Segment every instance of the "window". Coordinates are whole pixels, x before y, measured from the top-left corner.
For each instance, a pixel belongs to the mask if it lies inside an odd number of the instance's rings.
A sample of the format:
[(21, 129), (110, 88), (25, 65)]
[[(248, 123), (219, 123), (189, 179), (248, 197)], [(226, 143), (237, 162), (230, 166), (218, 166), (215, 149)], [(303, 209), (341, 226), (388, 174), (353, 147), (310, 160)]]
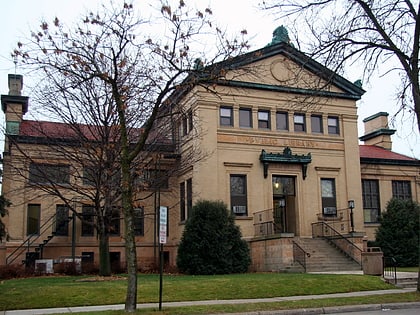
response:
[(338, 135), (339, 133), (339, 124), (338, 117), (333, 117), (329, 116), (328, 119), (328, 132), (329, 134), (333, 134)]
[(82, 208), (82, 217), (81, 232), (81, 236), (93, 236), (94, 234), (94, 207), (90, 205), (83, 205)]
[(321, 179), (321, 188), (322, 206), (322, 210), (323, 216), (336, 216), (337, 214), (336, 201), (336, 197), (335, 180), (333, 179)]
[(220, 125), (223, 126), (233, 126), (233, 111), (232, 107), (220, 107)]
[(182, 135), (184, 136), (188, 134), (188, 123), (187, 116), (184, 115), (182, 121)]
[(311, 127), (312, 133), (323, 133), (322, 116), (320, 115), (311, 115)]
[(94, 168), (90, 167), (83, 167), (83, 176), (82, 181), (83, 179), (83, 185), (92, 186), (96, 185), (95, 184), (95, 176), (96, 172)]
[(144, 209), (141, 207), (134, 209), (134, 235), (137, 236), (143, 236), (144, 234)]
[(55, 235), (58, 236), (68, 236), (69, 216), (69, 210), (67, 206), (65, 205), (56, 205), (56, 212), (55, 231)]
[(192, 178), (188, 179), (186, 183), (187, 185), (187, 218), (189, 218), (190, 217), (192, 213), (193, 201), (192, 197), (193, 193), (192, 182)]
[(288, 113), (286, 112), (277, 112), (276, 115), (276, 129), (279, 130), (289, 130), (288, 123)]
[(69, 165), (59, 165), (47, 164), (31, 163), (29, 170), (29, 183), (48, 184), (69, 184), (70, 180), (70, 169)]
[(28, 204), (27, 215), (27, 235), (39, 234), (40, 221), (40, 217), (41, 205), (39, 204)]
[(231, 209), (232, 213), (238, 216), (247, 216), (247, 190), (246, 175), (230, 175), (230, 193)]
[(259, 111), (258, 112), (258, 128), (263, 129), (270, 129), (270, 112), (265, 110), (261, 110)]
[(306, 131), (305, 120), (305, 115), (303, 114), (294, 114), (294, 131), (300, 132), (304, 132)]
[(112, 210), (110, 222), (109, 227), (109, 234), (115, 236), (119, 236), (120, 234), (120, 209), (116, 207), (115, 206)]
[(192, 110), (189, 110), (187, 114), (188, 116), (188, 132), (191, 132), (193, 129), (193, 115)]
[(412, 199), (411, 190), (411, 185), (410, 181), (392, 181), (392, 189), (393, 197), (395, 198), (411, 200)]
[(363, 200), (364, 222), (367, 223), (379, 223), (380, 211), (379, 184), (378, 180), (362, 180), (362, 196)]
[(185, 214), (186, 207), (185, 200), (186, 202), (185, 195), (185, 182), (184, 182), (180, 183), (180, 220), (181, 221), (185, 221), (186, 217), (186, 212)]
[(150, 169), (145, 171), (145, 180), (148, 185), (150, 189), (156, 189), (160, 188), (167, 189), (169, 186), (169, 175), (167, 170), (162, 170)]
[(248, 128), (252, 128), (252, 110), (247, 108), (240, 108), (239, 111), (239, 126), (242, 127)]

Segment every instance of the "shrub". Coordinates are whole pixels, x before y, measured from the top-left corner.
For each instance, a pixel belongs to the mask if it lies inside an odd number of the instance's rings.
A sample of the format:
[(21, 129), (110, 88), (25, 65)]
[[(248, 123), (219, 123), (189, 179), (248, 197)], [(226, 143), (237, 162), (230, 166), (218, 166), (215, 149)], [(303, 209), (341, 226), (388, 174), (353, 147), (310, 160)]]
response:
[(178, 250), (177, 259), (177, 266), (180, 272), (191, 274), (219, 274), (242, 273), (247, 271), (251, 260), (250, 259), (249, 247), (245, 241), (241, 239), (241, 233), (239, 227), (235, 225), (233, 216), (229, 214), (227, 206), (222, 201), (200, 201), (193, 207), (191, 217), (187, 220)]
[(418, 266), (419, 262), (419, 229), (420, 205), (412, 200), (391, 199), (387, 205), (386, 212), (384, 212), (380, 220), (381, 225), (376, 232), (376, 245), (381, 247), (385, 257), (393, 257), (396, 259), (398, 266)]

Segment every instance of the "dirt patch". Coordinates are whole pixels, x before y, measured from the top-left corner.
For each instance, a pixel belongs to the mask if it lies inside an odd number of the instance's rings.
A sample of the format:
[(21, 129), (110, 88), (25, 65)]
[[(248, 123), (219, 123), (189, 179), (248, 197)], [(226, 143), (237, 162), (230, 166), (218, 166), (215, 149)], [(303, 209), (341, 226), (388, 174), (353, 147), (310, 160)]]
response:
[(96, 282), (107, 281), (126, 280), (127, 278), (128, 277), (120, 276), (96, 276), (92, 277), (74, 280), (77, 282)]

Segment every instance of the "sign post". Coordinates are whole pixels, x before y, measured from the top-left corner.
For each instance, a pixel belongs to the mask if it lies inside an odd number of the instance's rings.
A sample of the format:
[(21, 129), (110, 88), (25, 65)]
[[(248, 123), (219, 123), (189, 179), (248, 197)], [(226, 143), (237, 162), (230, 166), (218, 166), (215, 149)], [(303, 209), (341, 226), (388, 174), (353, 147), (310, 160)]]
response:
[(160, 256), (160, 271), (159, 292), (159, 311), (163, 310), (162, 309), (162, 303), (163, 283), (163, 249), (163, 245), (166, 244), (167, 238), (167, 217), (168, 213), (167, 212), (168, 208), (163, 206), (160, 206), (159, 211), (159, 246)]

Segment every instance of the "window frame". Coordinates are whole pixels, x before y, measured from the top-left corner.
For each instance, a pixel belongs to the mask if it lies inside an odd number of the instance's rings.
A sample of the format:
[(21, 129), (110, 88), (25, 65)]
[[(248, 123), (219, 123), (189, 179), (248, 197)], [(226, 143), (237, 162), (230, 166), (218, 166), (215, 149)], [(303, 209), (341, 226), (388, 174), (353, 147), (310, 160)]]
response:
[[(247, 198), (248, 200), (247, 189), (247, 175), (243, 174), (230, 174), (230, 182), (229, 180), (230, 186), (229, 185), (230, 193), (230, 197), (231, 213), (237, 217), (244, 216), (248, 216), (248, 205)], [(242, 187), (238, 187), (236, 179), (240, 179)]]
[(29, 166), (29, 174), (28, 179), (30, 184), (51, 185), (51, 184), (66, 185), (70, 185), (70, 165), (66, 164), (55, 164), (41, 163), (31, 162)]
[[(258, 129), (262, 129), (269, 130), (271, 129), (270, 118), (270, 111), (268, 110), (258, 110), (257, 114), (258, 124)], [(259, 115), (265, 114), (268, 116), (265, 118), (263, 118)]]
[[(328, 134), (331, 135), (338, 135), (340, 134), (340, 130), (339, 117), (337, 116), (328, 116), (327, 118)], [(335, 121), (336, 125), (331, 124), (330, 121)]]
[(134, 213), (133, 219), (134, 233), (135, 236), (144, 236), (144, 207), (137, 207), (133, 209)]
[[(233, 107), (229, 106), (220, 106), (219, 113), (219, 118), (220, 126), (228, 127), (227, 126), (233, 127)], [(225, 115), (224, 116), (223, 111), (228, 111), (229, 113), (229, 115)]]
[[(380, 199), (379, 180), (373, 179), (362, 179), (362, 199), (363, 205), (364, 223), (379, 223), (380, 216), (381, 214)], [(373, 215), (376, 218), (372, 219)]]
[[(306, 132), (306, 115), (303, 113), (294, 113), (293, 119), (294, 127), (294, 131), (297, 132)], [(298, 118), (302, 118), (302, 122), (297, 122), (296, 119)], [(298, 127), (300, 128), (297, 128)]]
[[(250, 108), (242, 107), (240, 108), (239, 109), (239, 127), (242, 128), (251, 128), (253, 127), (252, 118), (252, 109)], [(242, 113), (247, 113), (248, 117), (243, 117)]]
[[(276, 130), (284, 131), (288, 131), (289, 129), (289, 117), (288, 112), (281, 111), (277, 111), (276, 114)], [(285, 128), (280, 128), (278, 127), (282, 124), (280, 123), (284, 123), (285, 124)], [(281, 121), (283, 120), (279, 118), (281, 117), (284, 117), (284, 121)]]
[(56, 216), (55, 221), (54, 232), (55, 236), (69, 236), (69, 208), (67, 205), (61, 204), (57, 204), (56, 207)]
[(94, 229), (95, 215), (94, 206), (92, 205), (82, 205), (82, 215), (81, 232), (81, 236), (84, 237), (89, 237), (94, 236)]
[[(26, 234), (27, 236), (34, 235), (39, 235), (40, 233), (40, 228), (41, 208), (41, 204), (32, 204), (32, 203), (27, 205), (27, 219)], [(37, 211), (32, 214), (36, 214), (34, 215), (29, 215), (33, 212), (31, 211)]]
[[(322, 178), (320, 179), (321, 191), (322, 214), (322, 215), (326, 217), (336, 217), (337, 215), (337, 201), (336, 182), (335, 178)], [(330, 183), (332, 187), (327, 187), (324, 183)], [(327, 190), (327, 189), (331, 189), (332, 190), (328, 191)]]
[[(317, 134), (323, 134), (323, 119), (322, 115), (318, 114), (312, 114), (311, 117), (311, 132)], [(315, 126), (319, 128), (316, 130), (315, 130)]]
[(403, 180), (392, 180), (392, 194), (393, 198), (396, 198), (404, 200), (411, 200), (412, 198), (411, 181)]

